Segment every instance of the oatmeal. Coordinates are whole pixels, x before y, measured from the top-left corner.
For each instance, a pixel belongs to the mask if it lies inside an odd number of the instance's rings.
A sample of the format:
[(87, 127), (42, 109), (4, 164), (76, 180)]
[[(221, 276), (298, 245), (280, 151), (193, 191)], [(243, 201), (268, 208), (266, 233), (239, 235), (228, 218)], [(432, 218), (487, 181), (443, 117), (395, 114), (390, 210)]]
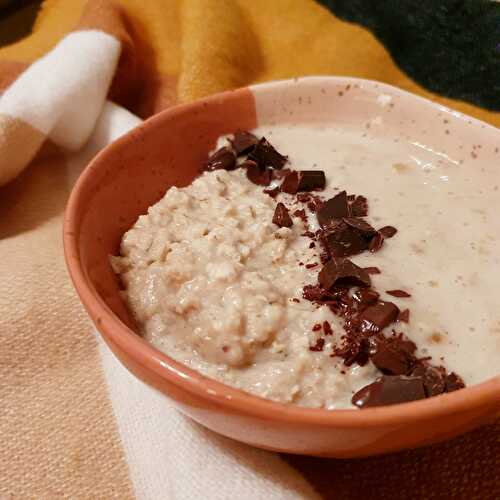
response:
[[(268, 143), (258, 143), (252, 134), (239, 134), (230, 145), (222, 137), (219, 149), (211, 158), (206, 171), (185, 188), (172, 188), (124, 235), (119, 256), (110, 259), (124, 286), (124, 296), (146, 340), (164, 352), (208, 377), (272, 400), (327, 409), (367, 406), (419, 399), (462, 387), (461, 375), (466, 383), (475, 383), (497, 374), (500, 363), (500, 340), (492, 334), (478, 336), (474, 329), (491, 331), (498, 322), (487, 301), (491, 280), (483, 273), (493, 262), (495, 239), (489, 221), (477, 219), (491, 217), (488, 211), (476, 212), (477, 199), (455, 196), (445, 201), (431, 191), (428, 198), (420, 196), (422, 171), (417, 168), (401, 171), (392, 167), (400, 162), (377, 164), (374, 172), (356, 167), (354, 147), (342, 156), (331, 150), (331, 131), (318, 127), (272, 128), (273, 145), (290, 155), (289, 162)], [(474, 254), (473, 266), (467, 264), (471, 247), (464, 248), (466, 235), (443, 233), (445, 218), (436, 213), (461, 206), (462, 222), (479, 224), (486, 230), (482, 238), (469, 237), (483, 250)], [(485, 363), (471, 368), (470, 359), (475, 355)], [(461, 302), (462, 315), (456, 315), (456, 300)], [(297, 164), (311, 170), (293, 171)], [(448, 212), (448, 224), (458, 223)], [(467, 173), (455, 172), (456, 182)], [(394, 181), (396, 193), (386, 189)], [(396, 190), (404, 189), (403, 203)], [(470, 231), (481, 235), (480, 227)]]

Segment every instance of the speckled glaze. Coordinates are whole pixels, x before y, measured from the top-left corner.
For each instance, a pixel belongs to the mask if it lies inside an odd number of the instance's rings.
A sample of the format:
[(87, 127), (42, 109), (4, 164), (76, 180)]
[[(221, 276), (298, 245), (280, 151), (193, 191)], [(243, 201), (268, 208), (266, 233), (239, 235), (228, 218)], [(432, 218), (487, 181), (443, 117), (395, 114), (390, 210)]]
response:
[(446, 156), (460, 162), (472, 162), (479, 169), (484, 162), (500, 162), (500, 131), (493, 127), (384, 84), (349, 78), (314, 77), (265, 84), (222, 94), (191, 104), (176, 107), (155, 116), (102, 151), (85, 170), (74, 189), (67, 208), (64, 233), (66, 259), (71, 276), (82, 301), (99, 331), (114, 353), (131, 372), (169, 397), (179, 409), (204, 426), (234, 439), (267, 449), (322, 456), (349, 457), (372, 455), (423, 445), (452, 437), (489, 421), (500, 415), (500, 376), (464, 390), (421, 401), (377, 409), (325, 411), (285, 405), (258, 398), (206, 378), (173, 360), (146, 343), (134, 331), (134, 324), (119, 296), (118, 283), (108, 263), (108, 256), (117, 252), (121, 236), (148, 207), (159, 200), (170, 185), (185, 186), (196, 176), (200, 165), (221, 134), (265, 124), (327, 121), (358, 127), (360, 135), (367, 134), (375, 139), (392, 137), (395, 142), (422, 145), (427, 153)]

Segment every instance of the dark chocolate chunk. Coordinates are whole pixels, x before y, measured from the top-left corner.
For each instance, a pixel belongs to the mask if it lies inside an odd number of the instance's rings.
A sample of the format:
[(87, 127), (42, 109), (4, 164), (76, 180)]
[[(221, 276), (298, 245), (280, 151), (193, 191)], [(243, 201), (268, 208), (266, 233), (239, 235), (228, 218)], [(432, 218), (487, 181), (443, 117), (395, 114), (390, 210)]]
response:
[(282, 155), (263, 137), (254, 147), (249, 155), (249, 159), (254, 160), (258, 165), (262, 167), (271, 166), (276, 169), (280, 169), (284, 166), (287, 161), (287, 157)]
[(371, 240), (368, 246), (369, 251), (373, 253), (374, 253), (380, 250), (382, 246), (384, 241), (384, 237), (379, 233), (376, 233)]
[(308, 263), (310, 264), (306, 264), (305, 267), (306, 269), (310, 269), (314, 268), (318, 266), (318, 263)]
[(396, 320), (399, 313), (399, 309), (394, 303), (380, 301), (375, 304), (368, 307), (360, 313), (359, 317), (361, 329), (363, 332), (370, 333), (377, 333)]
[(371, 304), (378, 301), (379, 295), (375, 290), (369, 289), (361, 288), (353, 293), (353, 299), (360, 304), (365, 305)]
[(367, 273), (371, 275), (376, 274), (380, 274), (381, 272), (379, 268), (377, 267), (367, 267), (365, 268), (364, 268)]
[(396, 339), (389, 342), (383, 342), (378, 345), (376, 352), (370, 357), (374, 365), (385, 374), (390, 375), (405, 375), (409, 373), (416, 363), (416, 359), (413, 353), (417, 347), (411, 341), (403, 341)]
[(332, 257), (346, 257), (358, 254), (366, 250), (368, 247), (367, 241), (363, 237), (357, 230), (343, 223), (338, 223), (335, 228), (324, 235), (323, 239), (325, 246)]
[(435, 396), (441, 394), (446, 391), (446, 386), (444, 377), (441, 371), (431, 366), (427, 366), (419, 365), (411, 372), (411, 376), (418, 376), (422, 378), (427, 398), (428, 397)]
[(387, 239), (392, 237), (397, 233), (397, 229), (395, 227), (391, 226), (385, 226), (380, 229), (379, 228), (379, 233), (381, 233), (383, 237)]
[(226, 147), (222, 147), (216, 151), (210, 156), (205, 164), (205, 169), (211, 171), (218, 169), (231, 170), (236, 169), (236, 157), (234, 153), (230, 148)]
[(299, 182), (298, 187), (298, 191), (307, 191), (320, 190), (324, 189), (326, 182), (325, 173), (322, 171), (299, 171), (298, 174)]
[(315, 344), (309, 347), (309, 350), (314, 352), (318, 352), (323, 351), (325, 340), (324, 338), (318, 338)]
[(266, 194), (267, 194), (273, 198), (276, 198), (280, 191), (280, 188), (278, 187), (274, 187), (276, 188), (269, 189), (262, 191)]
[(258, 137), (251, 133), (246, 131), (239, 130), (235, 132), (234, 137), (231, 141), (232, 146), (238, 156), (245, 154), (250, 152), (259, 141)]
[(288, 210), (284, 204), (280, 202), (277, 205), (273, 217), (272, 222), (281, 228), (282, 227), (292, 227), (293, 223)]
[(298, 172), (292, 170), (285, 178), (282, 183), (280, 187), (281, 191), (290, 194), (296, 194), (298, 190), (299, 182)]
[(368, 215), (368, 204), (367, 199), (363, 196), (356, 196), (354, 200), (350, 205), (350, 212), (352, 216), (357, 217), (363, 217)]
[(316, 323), (312, 328), (312, 331), (318, 331), (322, 329), (322, 325), (320, 323)]
[(361, 268), (348, 259), (340, 259), (338, 260), (331, 260), (324, 265), (318, 276), (319, 283), (324, 289), (328, 290), (335, 285), (346, 286), (358, 286), (369, 287), (371, 283), (370, 276)]
[(409, 309), (405, 309), (399, 313), (398, 316), (397, 320), (398, 322), (402, 322), (409, 323), (410, 313)]
[(445, 381), (446, 388), (446, 392), (452, 392), (461, 389), (465, 387), (465, 384), (461, 378), (456, 373), (452, 372), (446, 376)]
[(327, 336), (334, 334), (331, 326), (329, 322), (325, 320), (323, 323), (323, 327), (324, 335)]
[(349, 210), (346, 191), (342, 191), (332, 198), (326, 201), (317, 212), (318, 223), (323, 227), (327, 227), (336, 219), (340, 219), (349, 216)]
[(387, 290), (386, 293), (395, 297), (402, 298), (406, 298), (411, 297), (411, 294), (402, 290), (397, 289), (395, 290)]
[(360, 408), (365, 408), (385, 405), (389, 405), (419, 400), (425, 398), (425, 392), (423, 382), (421, 377), (412, 377), (400, 375), (401, 376), (382, 376), (374, 382), (364, 387), (352, 396), (351, 402), (356, 406)]
[(270, 169), (266, 168), (262, 168), (257, 165), (254, 161), (248, 160), (241, 165), (242, 168), (246, 168), (246, 173), (249, 180), (255, 184), (263, 186), (267, 186), (271, 183)]
[(377, 231), (369, 224), (362, 219), (355, 217), (347, 217), (342, 219), (347, 225), (355, 229), (368, 239), (370, 239)]

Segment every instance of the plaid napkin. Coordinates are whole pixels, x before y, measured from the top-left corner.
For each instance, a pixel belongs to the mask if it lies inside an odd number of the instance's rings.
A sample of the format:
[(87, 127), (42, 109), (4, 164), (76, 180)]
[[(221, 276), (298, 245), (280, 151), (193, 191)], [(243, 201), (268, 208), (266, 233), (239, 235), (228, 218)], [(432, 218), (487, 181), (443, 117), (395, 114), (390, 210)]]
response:
[(332, 460), (285, 456), (257, 450), (216, 435), (184, 418), (161, 396), (128, 374), (95, 334), (69, 282), (64, 266), (61, 238), (62, 213), (71, 187), (85, 165), (99, 149), (137, 124), (141, 119), (174, 104), (252, 82), (310, 74), (341, 74), (384, 80), (500, 126), (500, 114), (435, 96), (407, 78), (368, 31), (342, 21), (316, 3), (306, 0), (201, 0), (45, 1), (30, 37), (0, 50), (0, 171), (0, 399), (0, 498), (112, 498), (227, 499), (237, 495), (241, 499), (344, 498), (500, 498), (500, 424), (489, 426), (445, 444), (383, 457), (360, 460)]

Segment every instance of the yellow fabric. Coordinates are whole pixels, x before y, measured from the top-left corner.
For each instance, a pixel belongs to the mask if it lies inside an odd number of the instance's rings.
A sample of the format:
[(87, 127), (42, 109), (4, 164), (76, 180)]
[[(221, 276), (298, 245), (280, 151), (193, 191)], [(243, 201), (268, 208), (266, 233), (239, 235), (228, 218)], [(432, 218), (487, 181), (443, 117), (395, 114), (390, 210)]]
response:
[[(135, 37), (141, 42), (141, 57), (149, 59), (150, 67), (159, 79), (164, 77), (175, 86), (174, 93), (177, 101), (189, 101), (214, 92), (261, 81), (313, 74), (348, 75), (383, 81), (426, 97), (500, 127), (500, 113), (486, 111), (466, 103), (439, 97), (423, 89), (404, 75), (395, 65), (385, 49), (367, 30), (340, 20), (311, 0), (114, 0), (123, 7)], [(76, 26), (86, 0), (45, 0), (31, 35), (16, 44), (0, 49), (0, 60), (31, 62), (52, 47), (63, 35)], [(143, 115), (157, 110), (161, 105), (154, 108), (147, 107)]]

